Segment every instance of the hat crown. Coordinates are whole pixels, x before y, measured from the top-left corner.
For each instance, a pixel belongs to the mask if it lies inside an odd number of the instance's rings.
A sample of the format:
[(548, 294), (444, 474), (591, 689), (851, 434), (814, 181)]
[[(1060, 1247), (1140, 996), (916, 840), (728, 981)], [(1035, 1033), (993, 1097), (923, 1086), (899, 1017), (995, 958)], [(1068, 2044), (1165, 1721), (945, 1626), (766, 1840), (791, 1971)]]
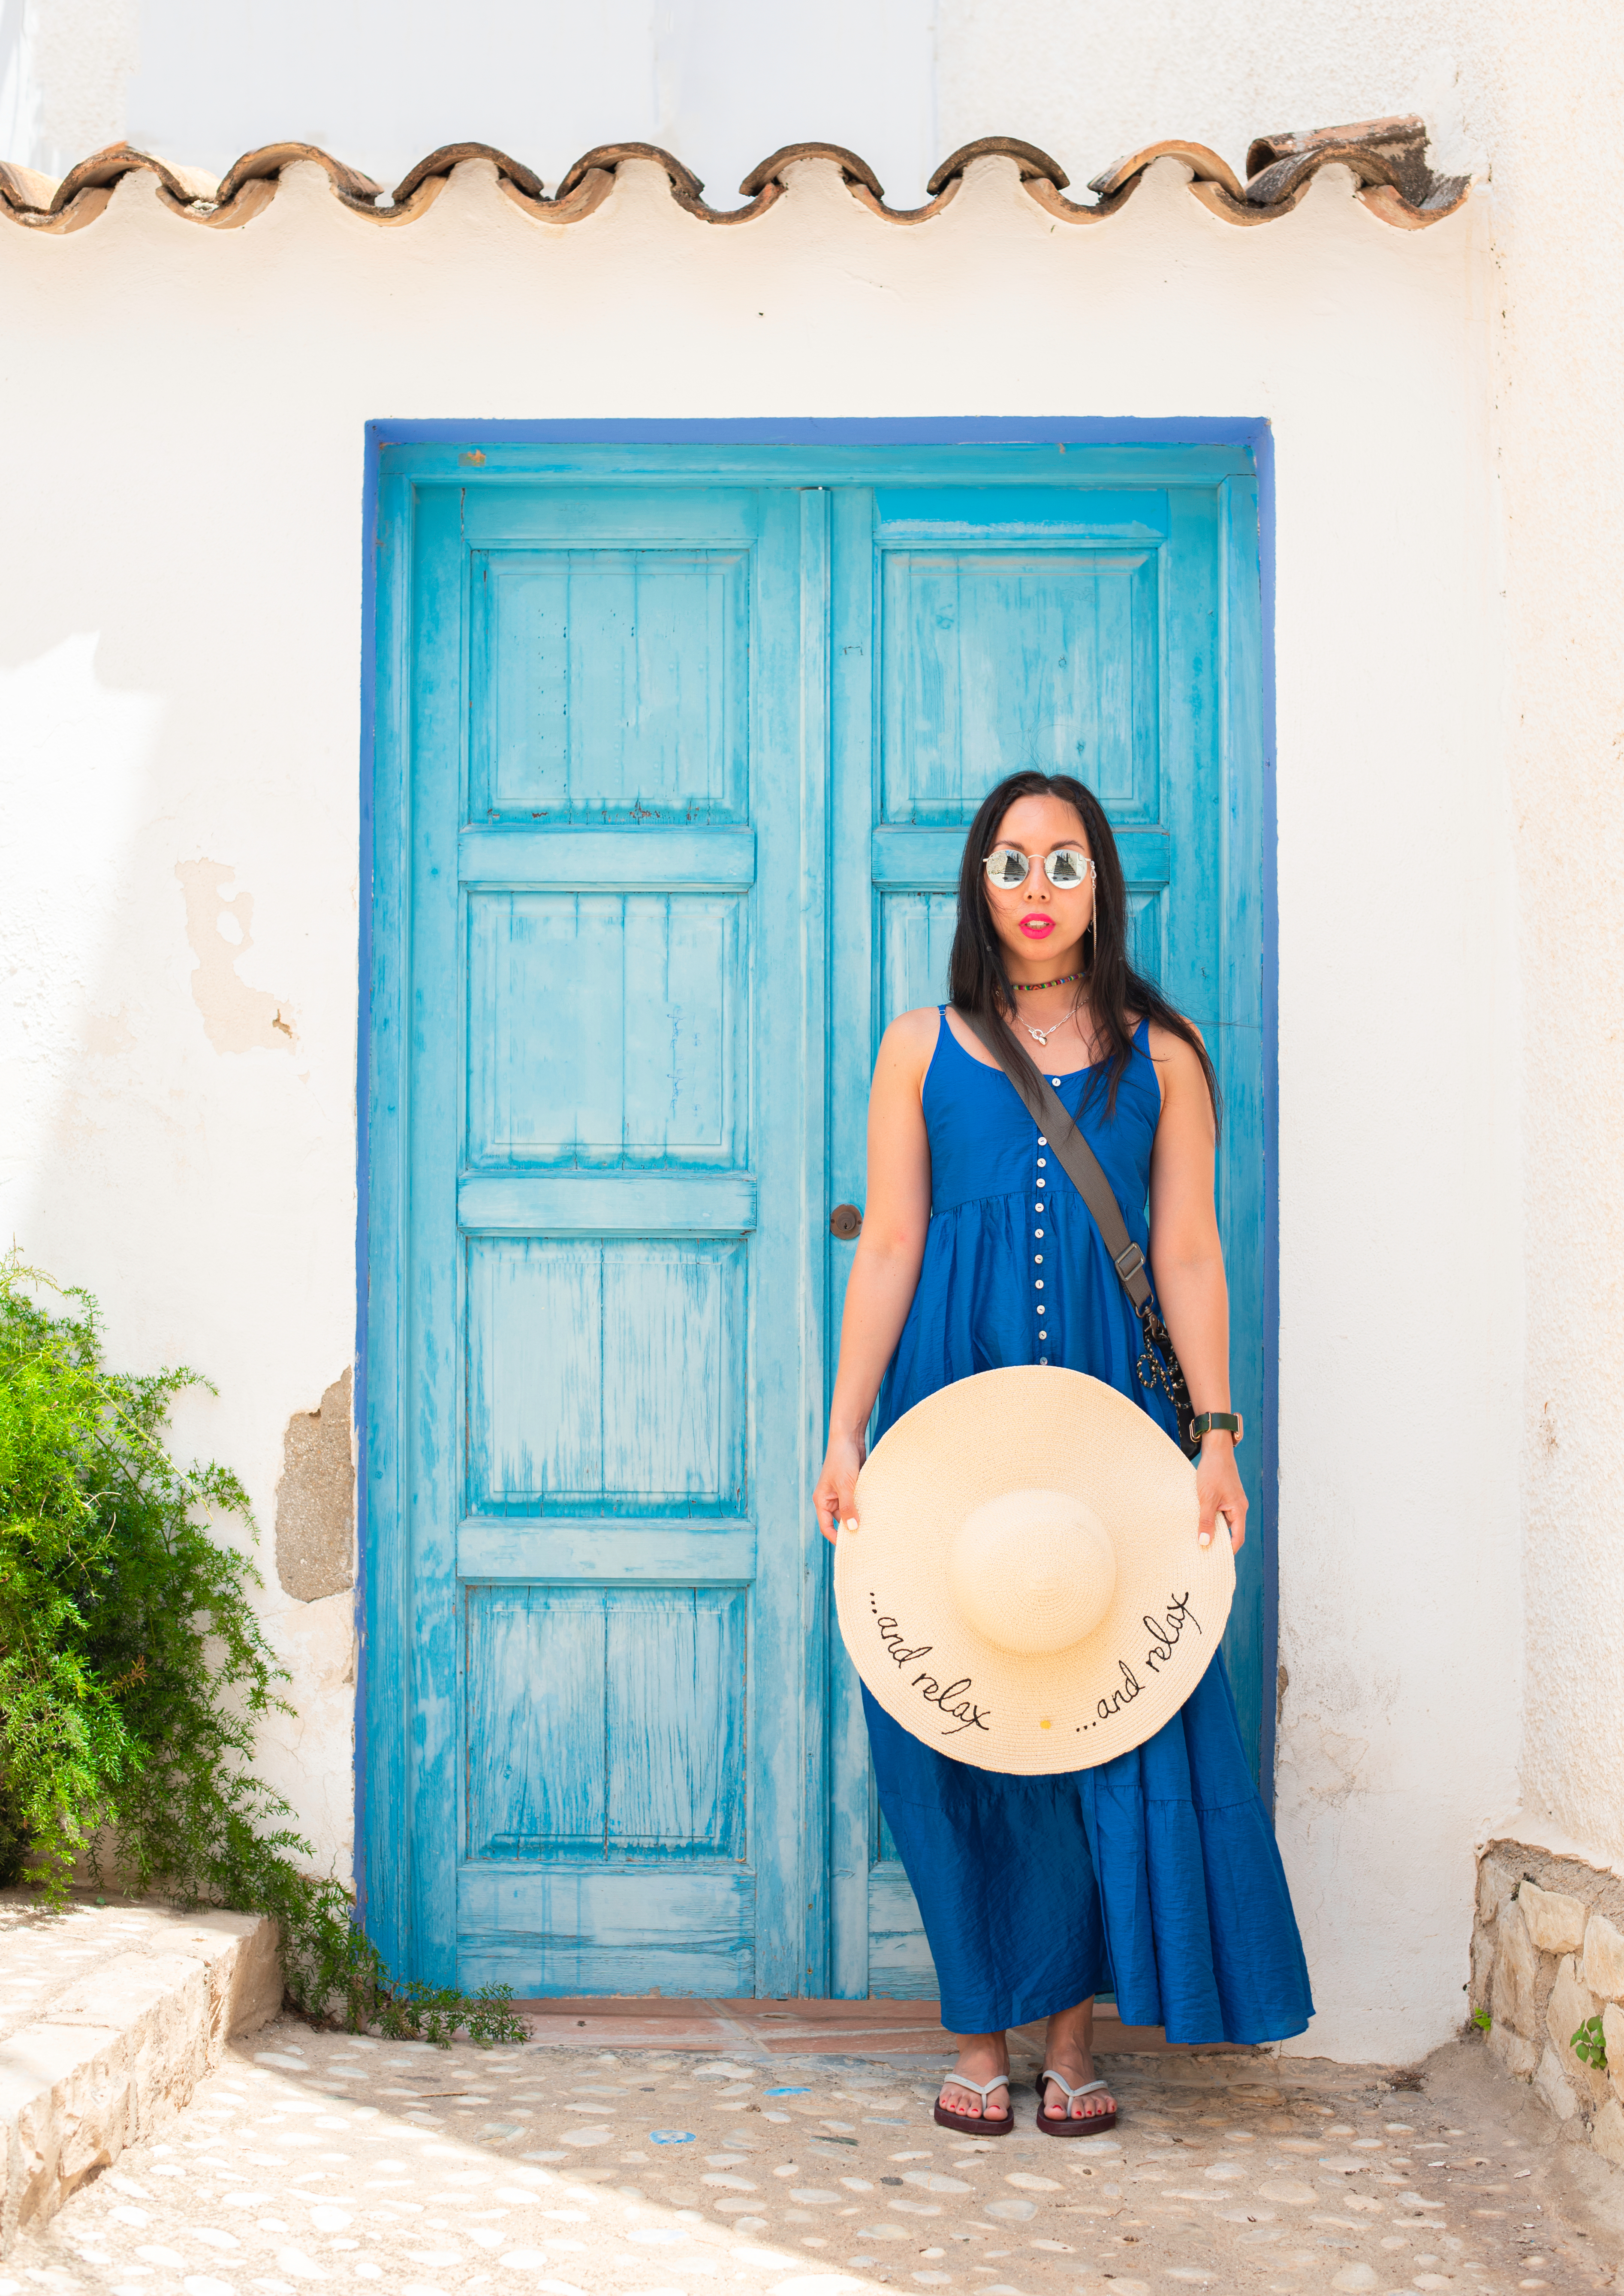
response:
[(1098, 1515), (1077, 1496), (1050, 1488), (1007, 1490), (972, 1510), (960, 1523), (949, 1545), (947, 1576), (952, 1601), (968, 1627), (997, 1647), (1021, 1655), (1048, 1654), (1067, 1649), (1088, 1635), (1110, 1609), (1118, 1564), (1112, 1542)]

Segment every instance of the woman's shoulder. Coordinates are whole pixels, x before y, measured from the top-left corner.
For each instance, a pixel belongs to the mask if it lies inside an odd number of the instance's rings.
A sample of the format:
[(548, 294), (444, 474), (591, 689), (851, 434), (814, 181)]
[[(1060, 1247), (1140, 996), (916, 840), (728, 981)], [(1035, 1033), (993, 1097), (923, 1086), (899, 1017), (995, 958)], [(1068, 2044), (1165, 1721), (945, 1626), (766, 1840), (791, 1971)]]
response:
[(1193, 1022), (1185, 1022), (1195, 1039), (1195, 1044), (1174, 1029), (1152, 1019), (1145, 1029), (1146, 1048), (1157, 1078), (1163, 1111), (1188, 1109), (1204, 1123), (1212, 1120), (1213, 1098), (1201, 1053), (1195, 1048), (1198, 1044), (1204, 1047), (1204, 1039)]
[(926, 1006), (905, 1013), (893, 1019), (883, 1033), (876, 1060), (876, 1071), (905, 1071), (921, 1079), (933, 1055), (941, 1023), (939, 1007)]
[[(1144, 1022), (1145, 1043), (1150, 1056), (1159, 1068), (1183, 1073), (1186, 1070), (1196, 1075), (1201, 1075), (1201, 1058), (1188, 1039), (1175, 1030), (1151, 1018)], [(1201, 1043), (1205, 1043), (1194, 1023), (1186, 1021), (1185, 1025)], [(1136, 1034), (1141, 1023), (1136, 1020), (1132, 1024)]]
[(882, 1049), (888, 1046), (897, 1050), (934, 1049), (941, 1023), (940, 1007), (931, 1005), (911, 1010), (898, 1016), (888, 1025), (882, 1040)]

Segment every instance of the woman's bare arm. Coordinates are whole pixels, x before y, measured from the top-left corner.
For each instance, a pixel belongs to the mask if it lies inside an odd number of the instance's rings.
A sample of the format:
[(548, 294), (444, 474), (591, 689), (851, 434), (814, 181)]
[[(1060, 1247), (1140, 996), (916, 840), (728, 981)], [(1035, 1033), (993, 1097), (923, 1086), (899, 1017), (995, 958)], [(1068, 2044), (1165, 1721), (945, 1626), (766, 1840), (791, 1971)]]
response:
[(813, 1498), (821, 1529), (833, 1539), (836, 1522), (853, 1519), (855, 1483), (864, 1457), (866, 1427), (884, 1371), (900, 1336), (918, 1280), (930, 1214), (931, 1170), (920, 1092), (936, 1043), (938, 1014), (929, 1007), (902, 1016), (887, 1029), (880, 1048), (869, 1101), (866, 1192), (863, 1224), (847, 1286), (826, 1455)]
[[(1162, 1109), (1152, 1151), (1150, 1186), (1151, 1261), (1158, 1300), (1185, 1377), (1195, 1414), (1230, 1409), (1228, 1300), (1215, 1205), (1216, 1128), (1207, 1084), (1194, 1051), (1183, 1039), (1152, 1024), (1149, 1046), (1162, 1087)], [(1229, 1434), (1216, 1431), (1204, 1437), (1197, 1479), (1202, 1508), (1198, 1537), (1209, 1544), (1220, 1512), (1226, 1519), (1234, 1552), (1243, 1544), (1246, 1505)]]

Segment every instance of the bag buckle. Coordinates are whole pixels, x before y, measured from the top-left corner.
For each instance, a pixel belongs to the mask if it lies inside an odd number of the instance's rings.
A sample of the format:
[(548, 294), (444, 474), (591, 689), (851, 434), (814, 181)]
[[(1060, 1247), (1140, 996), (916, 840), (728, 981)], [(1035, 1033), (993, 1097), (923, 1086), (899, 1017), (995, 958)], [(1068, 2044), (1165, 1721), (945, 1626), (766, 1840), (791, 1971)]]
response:
[(1113, 1260), (1113, 1264), (1120, 1277), (1126, 1284), (1146, 1265), (1144, 1255), (1136, 1243), (1131, 1241), (1124, 1251)]

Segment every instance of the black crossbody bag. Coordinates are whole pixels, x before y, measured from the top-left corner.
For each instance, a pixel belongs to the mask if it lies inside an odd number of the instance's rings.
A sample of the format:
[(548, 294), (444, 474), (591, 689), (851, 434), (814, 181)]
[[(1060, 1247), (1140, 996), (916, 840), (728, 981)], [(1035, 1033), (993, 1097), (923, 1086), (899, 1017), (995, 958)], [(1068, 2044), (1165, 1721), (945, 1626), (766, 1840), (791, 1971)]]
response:
[(1142, 1387), (1161, 1390), (1176, 1411), (1181, 1447), (1191, 1459), (1200, 1453), (1202, 1440), (1192, 1432), (1194, 1414), (1185, 1379), (1169, 1333), (1153, 1300), (1144, 1253), (1130, 1236), (1108, 1177), (1053, 1086), (1039, 1074), (1023, 1074), (1012, 1065), (1004, 1045), (975, 1016), (958, 1011), (958, 1015), (994, 1058), (1011, 1081), (1093, 1217), (1124, 1289), (1141, 1323), (1144, 1346), (1136, 1370)]

